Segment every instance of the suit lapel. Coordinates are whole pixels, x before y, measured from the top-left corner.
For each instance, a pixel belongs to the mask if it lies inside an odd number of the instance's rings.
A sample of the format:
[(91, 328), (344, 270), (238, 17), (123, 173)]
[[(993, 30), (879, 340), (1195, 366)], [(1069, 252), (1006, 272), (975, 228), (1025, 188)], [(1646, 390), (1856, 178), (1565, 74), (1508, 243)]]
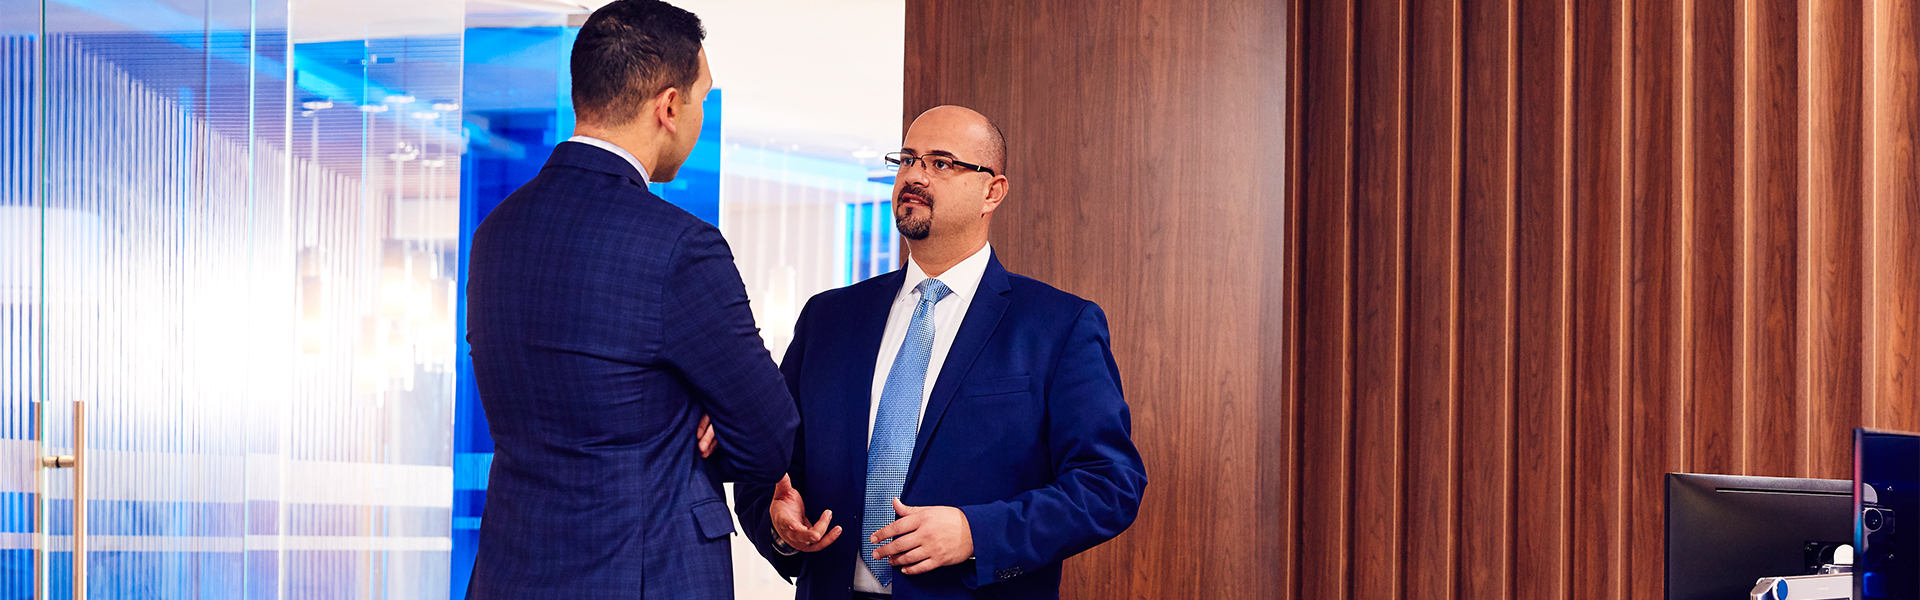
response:
[(909, 469), (903, 492), (910, 488), (918, 473), (926, 446), (955, 395), (958, 387), (994, 333), (1010, 302), (1005, 295), (1010, 288), (1007, 279), (1007, 273), (995, 256), (991, 256), (980, 284), (946, 357), (925, 410), (909, 463)]
[[(842, 389), (840, 396), (844, 408), (833, 412), (843, 418), (839, 425), (850, 460), (856, 460), (858, 489), (854, 495), (856, 511), (864, 505), (866, 463), (869, 447), (869, 423), (873, 407), (871, 385), (892, 302), (897, 295), (905, 276), (905, 270), (897, 270), (882, 277), (875, 289), (857, 299), (852, 313), (850, 338), (853, 342), (851, 353), (841, 358), (850, 362), (843, 370), (849, 377), (838, 382)], [(861, 517), (856, 514), (852, 523), (859, 523)]]

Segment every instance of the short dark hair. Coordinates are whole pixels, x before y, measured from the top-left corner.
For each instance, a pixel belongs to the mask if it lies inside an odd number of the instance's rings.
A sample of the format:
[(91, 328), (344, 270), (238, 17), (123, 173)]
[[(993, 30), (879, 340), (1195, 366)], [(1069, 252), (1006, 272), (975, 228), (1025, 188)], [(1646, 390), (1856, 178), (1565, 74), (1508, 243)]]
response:
[(593, 12), (580, 30), (571, 55), (572, 97), (578, 121), (617, 127), (631, 120), (646, 101), (670, 88), (678, 88), (687, 101), (693, 100), (691, 89), (699, 77), (699, 54), (706, 32), (697, 15), (657, 0), (617, 0)]

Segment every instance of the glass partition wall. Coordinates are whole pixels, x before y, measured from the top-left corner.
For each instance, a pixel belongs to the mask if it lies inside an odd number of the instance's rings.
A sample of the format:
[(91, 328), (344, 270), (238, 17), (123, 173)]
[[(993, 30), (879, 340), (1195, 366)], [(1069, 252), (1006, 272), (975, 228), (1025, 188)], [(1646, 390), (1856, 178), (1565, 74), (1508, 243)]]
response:
[(410, 598), (443, 596), (448, 585), (452, 491), (451, 421), (458, 261), (462, 2), (421, 2), (194, 0), (0, 0), (0, 437), (0, 598)]

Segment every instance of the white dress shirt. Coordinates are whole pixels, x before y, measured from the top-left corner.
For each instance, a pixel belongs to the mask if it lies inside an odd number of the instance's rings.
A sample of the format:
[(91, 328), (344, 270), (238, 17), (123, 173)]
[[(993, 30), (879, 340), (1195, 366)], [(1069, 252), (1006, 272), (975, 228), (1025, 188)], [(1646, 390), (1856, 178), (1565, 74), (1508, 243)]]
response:
[[(991, 256), (990, 243), (936, 278), (953, 292), (933, 306), (931, 318), (935, 333), (925, 381), (922, 389), (919, 420), (924, 417), (925, 410), (942, 367), (980, 283)], [(878, 355), (871, 388), (869, 419), (869, 438), (871, 442), (883, 391), (891, 368), (904, 341), (920, 296), (916, 288), (928, 277), (916, 261), (909, 260), (903, 284), (890, 308)], [(868, 593), (890, 593), (890, 587), (883, 587), (862, 560), (855, 560), (854, 590)]]
[(629, 162), (642, 177), (643, 182), (650, 182), (650, 176), (645, 166), (632, 154), (619, 146), (605, 140), (581, 135), (576, 135), (571, 137), (566, 141), (586, 144), (609, 151)]

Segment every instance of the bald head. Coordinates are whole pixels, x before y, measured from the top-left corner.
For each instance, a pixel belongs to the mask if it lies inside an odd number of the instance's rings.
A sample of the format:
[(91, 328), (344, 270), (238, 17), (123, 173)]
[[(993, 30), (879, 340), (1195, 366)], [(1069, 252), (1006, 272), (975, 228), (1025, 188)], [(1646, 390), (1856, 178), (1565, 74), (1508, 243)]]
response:
[[(896, 226), (908, 243), (912, 260), (932, 276), (986, 246), (992, 214), (1006, 197), (1010, 185), (1005, 173), (1007, 155), (1001, 131), (987, 118), (974, 110), (957, 106), (938, 106), (919, 115), (908, 129), (899, 156), (921, 158), (916, 164), (902, 166), (895, 177), (894, 206)], [(969, 167), (974, 164), (992, 171), (982, 171)]]
[(954, 154), (959, 160), (976, 163), (989, 168), (1000, 174), (1005, 175), (1006, 151), (1004, 138), (999, 128), (989, 119), (973, 109), (954, 105), (941, 105), (928, 110), (915, 119), (909, 130), (911, 139), (913, 130), (925, 128), (934, 135), (930, 136), (965, 148), (942, 148), (914, 149), (922, 153), (932, 150), (943, 150)]

